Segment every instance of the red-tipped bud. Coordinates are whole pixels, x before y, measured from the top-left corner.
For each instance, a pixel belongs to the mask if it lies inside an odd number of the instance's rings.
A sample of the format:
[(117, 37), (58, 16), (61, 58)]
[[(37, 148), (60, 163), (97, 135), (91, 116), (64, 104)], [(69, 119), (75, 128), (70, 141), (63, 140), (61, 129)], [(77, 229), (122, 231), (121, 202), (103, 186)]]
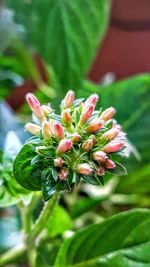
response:
[(33, 94), (29, 93), (26, 95), (26, 100), (29, 106), (34, 113), (38, 119), (43, 120), (44, 120), (44, 113), (41, 106), (39, 101), (38, 100)]
[(93, 159), (100, 162), (105, 162), (108, 157), (107, 156), (105, 152), (101, 151), (96, 151), (98, 152), (94, 152), (93, 155)]
[(59, 175), (58, 175), (61, 181), (65, 181), (67, 178), (69, 174), (68, 170), (64, 168), (62, 170), (61, 168)]
[(42, 105), (42, 109), (44, 114), (46, 117), (52, 112), (52, 108), (50, 106), (46, 105)]
[(63, 110), (61, 114), (61, 118), (63, 123), (69, 125), (72, 123), (72, 118), (70, 114), (70, 110), (68, 109), (64, 109), (66, 110)]
[(41, 130), (41, 127), (39, 125), (32, 123), (27, 123), (25, 126), (25, 130), (29, 132), (34, 135), (39, 135)]
[(107, 159), (105, 163), (105, 167), (108, 169), (114, 169), (116, 166), (115, 162), (111, 161), (113, 160)]
[(111, 153), (116, 152), (121, 150), (125, 144), (123, 141), (112, 141), (106, 145), (103, 149), (103, 151), (107, 153)]
[(83, 143), (82, 147), (83, 149), (83, 150), (88, 152), (89, 151), (91, 150), (93, 146), (93, 142), (92, 138), (87, 140)]
[(93, 104), (95, 107), (98, 101), (99, 97), (97, 94), (93, 94), (85, 101), (84, 106), (85, 107), (86, 107), (91, 104)]
[(84, 164), (80, 164), (76, 167), (78, 168), (76, 169), (78, 173), (85, 175), (90, 175), (91, 174), (93, 170), (92, 169), (87, 163), (82, 163)]
[(107, 139), (111, 140), (118, 136), (118, 135), (120, 131), (121, 130), (115, 129), (117, 128), (113, 128), (104, 133), (101, 137), (101, 139)]
[(103, 166), (101, 166), (98, 171), (97, 174), (98, 175), (100, 176), (104, 176), (105, 174), (105, 170)]
[(61, 124), (59, 122), (55, 122), (54, 125), (54, 133), (55, 137), (59, 139), (63, 139), (64, 137), (64, 131)]
[(88, 120), (91, 116), (94, 110), (94, 105), (92, 104), (90, 105), (85, 109), (83, 109), (83, 110), (80, 117), (80, 124), (82, 124), (82, 125), (88, 121)]
[(102, 120), (107, 121), (113, 118), (113, 117), (116, 112), (116, 110), (112, 107), (109, 108), (103, 111), (100, 117)]
[(80, 142), (81, 138), (81, 137), (78, 133), (74, 133), (71, 137), (71, 139), (73, 143), (77, 143)]
[(86, 130), (87, 133), (94, 133), (98, 131), (102, 128), (103, 124), (101, 120), (99, 119), (93, 119), (87, 127)]
[(45, 140), (50, 140), (54, 132), (53, 131), (53, 127), (52, 123), (48, 122), (49, 121), (44, 121), (42, 125), (42, 133)]
[(73, 144), (71, 140), (67, 139), (62, 139), (64, 140), (61, 140), (58, 146), (57, 151), (58, 154), (67, 152), (68, 151), (71, 149)]
[(64, 99), (64, 108), (70, 108), (72, 105), (74, 101), (74, 97), (75, 97), (74, 91), (70, 90), (69, 90), (66, 95)]
[(59, 157), (55, 159), (54, 160), (54, 166), (57, 167), (61, 168), (64, 164), (64, 160), (60, 157)]

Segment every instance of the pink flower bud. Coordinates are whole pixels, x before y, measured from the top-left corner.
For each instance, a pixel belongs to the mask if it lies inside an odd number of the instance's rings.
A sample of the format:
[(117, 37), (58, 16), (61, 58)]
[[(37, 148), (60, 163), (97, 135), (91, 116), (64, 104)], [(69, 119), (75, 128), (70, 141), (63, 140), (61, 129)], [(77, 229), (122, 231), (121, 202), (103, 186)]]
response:
[(99, 97), (97, 94), (93, 94), (85, 101), (84, 106), (85, 107), (86, 107), (91, 104), (93, 104), (95, 107), (98, 101)]
[(102, 176), (106, 175), (105, 174), (105, 170), (103, 166), (100, 166), (99, 170), (97, 171), (97, 175)]
[(107, 153), (111, 153), (116, 152), (121, 150), (125, 144), (123, 141), (112, 141), (106, 145), (103, 149), (103, 151)]
[(91, 104), (85, 109), (83, 109), (83, 110), (80, 117), (80, 124), (82, 124), (86, 123), (89, 118), (91, 117), (92, 113), (94, 110), (94, 106), (95, 105)]
[(111, 161), (113, 160), (107, 159), (105, 163), (105, 167), (108, 169), (114, 169), (116, 166), (115, 162)]
[(38, 100), (33, 94), (29, 93), (26, 95), (26, 100), (29, 106), (34, 113), (38, 119), (43, 120), (44, 120), (44, 113), (41, 106), (39, 101)]
[(86, 175), (90, 175), (92, 172), (93, 171), (91, 167), (86, 163), (81, 163), (83, 164), (79, 164), (77, 167), (76, 171), (81, 174)]
[(53, 134), (53, 127), (52, 123), (48, 122), (49, 121), (44, 121), (42, 125), (42, 133), (45, 140), (50, 140)]
[(81, 138), (81, 137), (78, 133), (74, 133), (73, 135), (72, 133), (71, 139), (73, 143), (76, 143), (80, 142)]
[(116, 110), (112, 107), (109, 108), (103, 111), (100, 117), (100, 119), (105, 120), (103, 121), (107, 121), (111, 119), (112, 119), (112, 118), (116, 112)]
[(58, 154), (67, 152), (68, 151), (72, 148), (73, 144), (71, 140), (67, 139), (62, 139), (59, 144), (57, 150), (57, 152)]
[(101, 120), (99, 119), (93, 119), (87, 127), (86, 130), (87, 133), (94, 133), (98, 131), (102, 128), (103, 124)]
[(62, 122), (68, 125), (70, 125), (72, 122), (72, 117), (71, 117), (69, 109), (66, 109), (62, 111), (61, 116)]
[(25, 130), (29, 132), (34, 135), (39, 135), (41, 130), (41, 127), (39, 125), (32, 123), (27, 123), (25, 126)]
[(55, 137), (59, 139), (63, 139), (64, 137), (64, 131), (61, 124), (59, 122), (55, 122), (53, 128), (54, 126), (54, 133)]
[(61, 168), (63, 166), (64, 162), (64, 161), (61, 157), (57, 157), (59, 158), (54, 159), (54, 166), (57, 167)]
[(64, 108), (70, 108), (72, 105), (74, 101), (74, 97), (75, 97), (74, 91), (70, 90), (69, 90), (66, 95), (64, 99)]
[(92, 138), (87, 140), (83, 143), (82, 147), (83, 149), (83, 150), (88, 152), (89, 151), (91, 150), (93, 146), (93, 142)]
[(117, 135), (118, 137), (118, 135), (120, 131), (118, 129), (114, 128), (113, 128), (109, 130), (104, 133), (101, 137), (101, 139), (106, 139), (104, 138), (111, 140), (115, 138)]
[(93, 159), (100, 162), (105, 162), (108, 157), (107, 156), (105, 152), (101, 151), (96, 151), (98, 152), (94, 152), (93, 155)]
[(58, 175), (61, 181), (65, 181), (67, 178), (69, 174), (68, 170), (64, 168), (60, 170), (59, 175)]

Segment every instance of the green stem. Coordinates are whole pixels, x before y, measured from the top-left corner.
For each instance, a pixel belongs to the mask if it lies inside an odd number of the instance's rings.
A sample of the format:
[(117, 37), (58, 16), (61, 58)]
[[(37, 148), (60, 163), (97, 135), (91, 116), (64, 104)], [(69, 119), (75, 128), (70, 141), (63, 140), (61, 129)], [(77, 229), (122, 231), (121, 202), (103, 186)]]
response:
[(12, 263), (12, 261), (17, 260), (15, 259), (19, 258), (24, 252), (25, 254), (26, 248), (24, 244), (20, 244), (15, 247), (6, 252), (1, 255), (0, 256), (0, 266), (4, 266), (10, 262)]
[(36, 222), (35, 226), (30, 234), (28, 235), (27, 240), (28, 254), (30, 265), (31, 267), (35, 267), (36, 255), (36, 240), (39, 235), (41, 232), (47, 221), (49, 217), (52, 213), (55, 206), (58, 200), (59, 195), (60, 194), (56, 193), (47, 201), (38, 219)]

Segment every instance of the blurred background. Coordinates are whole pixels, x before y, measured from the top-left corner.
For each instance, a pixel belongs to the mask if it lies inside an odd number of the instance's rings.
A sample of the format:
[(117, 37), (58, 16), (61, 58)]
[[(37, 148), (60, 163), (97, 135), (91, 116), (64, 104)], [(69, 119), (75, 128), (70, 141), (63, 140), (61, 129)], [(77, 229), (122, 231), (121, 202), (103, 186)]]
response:
[[(3, 251), (20, 241), (20, 221), (17, 209), (15, 208), (16, 198), (7, 188), (9, 179), (4, 174), (4, 168), (3, 155), (9, 155), (13, 145), (24, 143), (28, 136), (24, 131), (24, 123), (30, 119), (30, 112), (24, 100), (26, 92), (34, 92), (39, 98), (42, 103), (51, 102), (53, 107), (59, 112), (59, 103), (69, 88), (73, 89), (78, 97), (86, 97), (93, 92), (100, 95), (99, 106), (105, 107), (114, 106), (117, 110), (117, 119), (127, 133), (131, 148), (131, 154), (129, 159), (125, 159), (123, 163), (127, 166), (128, 176), (119, 178), (114, 176), (105, 183), (104, 187), (99, 188), (92, 186), (81, 185), (78, 198), (73, 202), (68, 193), (61, 202), (64, 206), (69, 202), (69, 212), (70, 220), (74, 222), (74, 227), (77, 228), (98, 221), (103, 217), (108, 217), (117, 212), (135, 207), (150, 207), (150, 171), (149, 158), (150, 140), (149, 136), (150, 128), (150, 55), (149, 51), (150, 37), (150, 0), (75, 0), (14, 0), (0, 0), (0, 147), (1, 151), (0, 155), (0, 204), (1, 210), (0, 233), (0, 251)], [(72, 228), (68, 222), (68, 229)], [(61, 235), (63, 231), (55, 234)]]

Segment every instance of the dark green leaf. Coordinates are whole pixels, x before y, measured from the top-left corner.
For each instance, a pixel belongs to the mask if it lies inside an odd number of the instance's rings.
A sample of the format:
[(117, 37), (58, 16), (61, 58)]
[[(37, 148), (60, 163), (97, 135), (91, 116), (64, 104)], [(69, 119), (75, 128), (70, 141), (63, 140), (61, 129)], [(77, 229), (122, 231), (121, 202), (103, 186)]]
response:
[(117, 167), (113, 169), (109, 169), (109, 172), (113, 173), (120, 176), (127, 175), (127, 171), (125, 167), (120, 163), (119, 162), (115, 162), (116, 166)]
[(13, 170), (15, 178), (20, 185), (27, 189), (31, 191), (34, 190), (40, 190), (41, 188), (41, 176), (44, 167), (42, 163), (41, 166), (37, 165), (31, 165), (31, 161), (36, 155), (34, 147), (32, 144), (26, 144), (21, 150), (16, 158), (14, 163)]
[(150, 266), (150, 254), (147, 252), (150, 251), (150, 211), (145, 209), (138, 209), (130, 211), (121, 213), (103, 222), (98, 224), (92, 225), (78, 232), (73, 236), (64, 242), (58, 254), (55, 264), (56, 267), (88, 267), (86, 266), (95, 267), (99, 266), (104, 267), (143, 267)]

